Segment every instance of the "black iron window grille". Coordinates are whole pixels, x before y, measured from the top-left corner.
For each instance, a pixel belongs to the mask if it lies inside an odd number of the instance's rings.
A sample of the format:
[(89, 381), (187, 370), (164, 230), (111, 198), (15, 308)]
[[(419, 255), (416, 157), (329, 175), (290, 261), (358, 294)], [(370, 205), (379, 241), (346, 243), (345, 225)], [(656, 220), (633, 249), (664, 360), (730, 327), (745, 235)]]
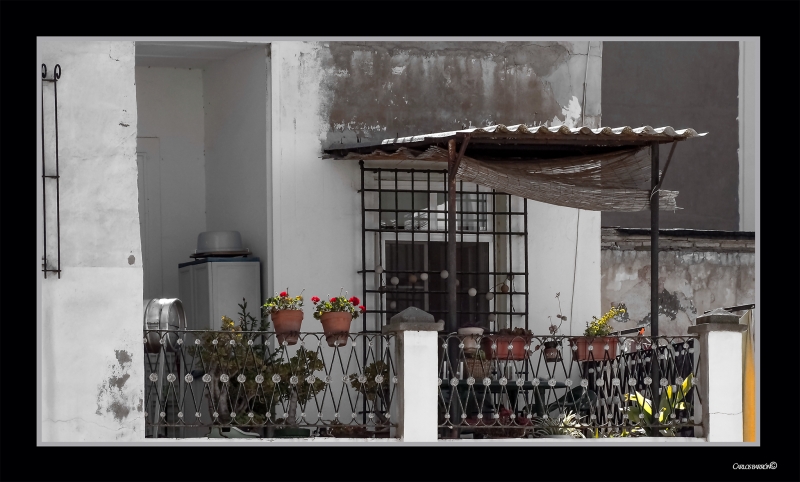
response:
[[(362, 238), (362, 265), (363, 297), (369, 308), (362, 327), (365, 332), (379, 330), (394, 315), (408, 307), (413, 306), (429, 312), (438, 320), (445, 320), (448, 311), (447, 296), (447, 246), (449, 242), (447, 230), (447, 170), (413, 169), (393, 169), (366, 167), (361, 161)], [(524, 199), (489, 189), (473, 183), (459, 182), (457, 186), (456, 229), (458, 325), (475, 324), (491, 331), (503, 328), (528, 328), (528, 259), (527, 204)]]

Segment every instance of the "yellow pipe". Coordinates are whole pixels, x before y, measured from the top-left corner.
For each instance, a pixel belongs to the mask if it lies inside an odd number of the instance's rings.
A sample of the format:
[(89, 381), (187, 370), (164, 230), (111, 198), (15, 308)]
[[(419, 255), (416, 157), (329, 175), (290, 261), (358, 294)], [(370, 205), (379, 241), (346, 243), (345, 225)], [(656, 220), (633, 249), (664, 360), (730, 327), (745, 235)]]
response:
[(748, 310), (741, 318), (740, 323), (746, 324), (748, 328), (743, 334), (743, 414), (743, 442), (756, 442), (756, 399), (754, 349), (753, 321), (752, 310)]

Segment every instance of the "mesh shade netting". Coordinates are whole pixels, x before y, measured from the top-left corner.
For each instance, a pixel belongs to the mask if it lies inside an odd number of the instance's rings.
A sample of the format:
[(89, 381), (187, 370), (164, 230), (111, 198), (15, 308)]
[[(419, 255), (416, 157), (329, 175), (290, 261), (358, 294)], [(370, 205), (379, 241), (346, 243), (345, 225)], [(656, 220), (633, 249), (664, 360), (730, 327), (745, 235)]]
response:
[[(649, 147), (642, 147), (616, 151), (609, 153), (561, 158), (554, 160), (518, 161), (481, 161), (463, 155), (457, 173), (457, 179), (478, 184), (506, 193), (549, 204), (595, 211), (621, 211), (625, 212), (649, 210), (650, 204), (651, 161)], [(393, 153), (376, 151), (369, 155), (350, 153), (344, 159), (379, 159), (448, 161), (448, 150), (433, 146), (421, 152), (402, 147)], [(680, 208), (676, 206), (677, 191), (659, 190), (659, 209), (672, 211)]]

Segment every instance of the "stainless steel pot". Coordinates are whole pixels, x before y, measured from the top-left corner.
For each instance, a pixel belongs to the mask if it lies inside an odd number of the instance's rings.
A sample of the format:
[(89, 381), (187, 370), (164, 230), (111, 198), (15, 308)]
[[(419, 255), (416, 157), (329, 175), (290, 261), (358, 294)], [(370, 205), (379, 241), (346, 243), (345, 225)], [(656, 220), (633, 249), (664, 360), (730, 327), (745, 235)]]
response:
[[(145, 339), (145, 348), (148, 353), (157, 353), (161, 350), (162, 341), (166, 350), (172, 352), (177, 351), (179, 335), (178, 333), (169, 333), (179, 330), (186, 330), (186, 319), (184, 309), (179, 299), (152, 299), (143, 301), (144, 309), (143, 321), (146, 332)], [(162, 330), (160, 331), (147, 331), (149, 330)]]

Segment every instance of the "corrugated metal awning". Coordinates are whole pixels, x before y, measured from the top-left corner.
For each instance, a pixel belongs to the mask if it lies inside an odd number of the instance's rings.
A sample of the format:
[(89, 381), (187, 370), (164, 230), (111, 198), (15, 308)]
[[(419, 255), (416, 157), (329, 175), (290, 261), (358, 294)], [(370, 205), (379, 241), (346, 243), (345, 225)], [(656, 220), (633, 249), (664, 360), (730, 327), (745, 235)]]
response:
[(382, 145), (396, 145), (420, 142), (430, 139), (432, 140), (447, 139), (470, 133), (473, 142), (482, 138), (502, 140), (545, 140), (586, 142), (593, 145), (599, 142), (609, 141), (620, 142), (668, 142), (707, 135), (701, 134), (690, 128), (676, 130), (670, 126), (655, 128), (648, 126), (634, 128), (627, 126), (614, 128), (604, 127), (593, 129), (587, 127), (573, 128), (563, 126), (547, 127), (543, 126), (529, 127), (524, 124), (509, 126), (499, 124), (487, 127), (479, 127), (454, 131), (443, 132), (383, 140)]
[[(570, 128), (566, 126), (548, 127), (543, 126), (529, 127), (524, 124), (509, 126), (499, 125), (386, 139), (380, 142), (330, 146), (325, 152), (339, 159), (370, 160), (419, 160), (448, 162), (448, 152), (441, 147), (451, 139), (470, 138), (456, 174), (457, 179), (478, 184), (511, 194), (551, 204), (597, 211), (639, 211), (649, 209), (651, 169), (649, 146), (653, 143), (669, 143), (707, 135), (690, 128), (677, 130), (669, 126), (654, 128), (649, 126), (633, 127)], [(676, 210), (677, 191), (660, 190), (659, 210)]]
[(650, 126), (643, 126), (635, 128), (629, 126), (590, 128), (586, 127), (572, 128), (563, 125), (550, 127), (540, 126), (530, 127), (524, 124), (508, 126), (497, 124), (492, 126), (424, 134), (352, 144), (333, 144), (323, 150), (338, 157), (344, 157), (349, 152), (368, 154), (371, 149), (387, 150), (391, 151), (401, 147), (418, 148), (447, 142), (449, 139), (470, 136), (472, 145), (488, 148), (492, 145), (511, 144), (535, 146), (542, 145), (585, 146), (639, 146), (652, 142), (667, 143), (707, 135), (690, 128), (676, 129), (670, 126), (654, 128)]

